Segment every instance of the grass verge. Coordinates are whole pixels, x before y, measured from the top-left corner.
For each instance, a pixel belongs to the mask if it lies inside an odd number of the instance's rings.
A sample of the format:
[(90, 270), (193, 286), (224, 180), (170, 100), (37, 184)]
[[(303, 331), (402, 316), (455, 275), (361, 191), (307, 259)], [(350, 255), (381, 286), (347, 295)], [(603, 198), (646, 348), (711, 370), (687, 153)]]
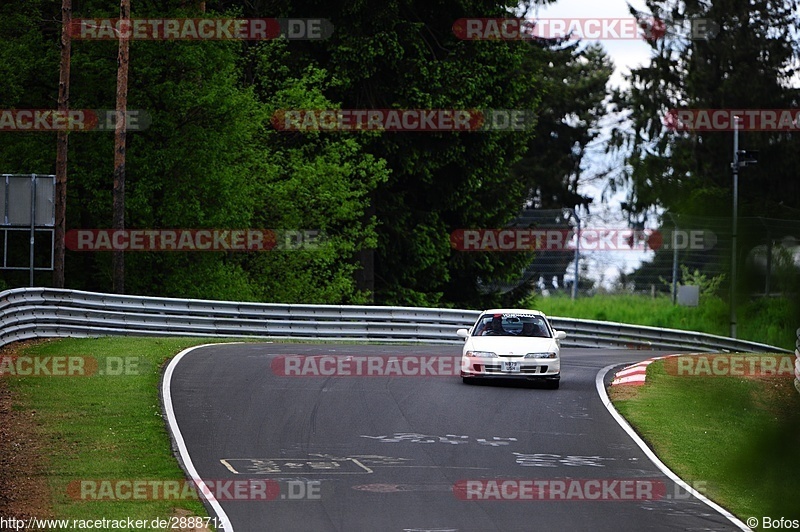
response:
[[(672, 304), (669, 296), (651, 296), (631, 295), (601, 295), (573, 300), (565, 296), (547, 297), (537, 297), (527, 306), (541, 311), (550, 316), (580, 318), (695, 331), (729, 337), (730, 317), (728, 303), (716, 297), (703, 297), (698, 307), (687, 307)], [(737, 336), (742, 339), (793, 350), (796, 339), (795, 331), (800, 324), (800, 317), (796, 316), (795, 304), (787, 298), (760, 298), (743, 303), (737, 309)]]
[[(225, 341), (221, 339), (195, 338), (129, 338), (69, 339), (37, 342), (33, 345), (15, 346), (14, 356), (71, 357), (83, 364), (83, 373), (95, 373), (81, 377), (76, 365), (72, 375), (24, 376), (14, 374), (14, 368), (26, 370), (30, 365), (11, 363), (5, 348), (0, 369), (4, 371), (3, 382), (12, 395), (12, 414), (20, 414), (28, 420), (39, 450), (36, 458), (42, 462), (36, 470), (45, 477), (50, 489), (47, 514), (58, 519), (137, 519), (148, 520), (192, 515), (206, 517), (208, 513), (198, 500), (82, 500), (79, 481), (87, 480), (184, 480), (184, 475), (172, 453), (170, 439), (162, 415), (159, 397), (161, 366), (181, 350), (193, 345)], [(47, 494), (22, 493), (17, 496), (35, 496), (47, 498)]]
[(614, 405), (652, 448), (663, 462), (687, 482), (707, 487), (703, 493), (744, 521), (749, 517), (800, 519), (800, 461), (796, 455), (800, 444), (800, 396), (795, 389), (792, 377), (737, 377), (679, 376), (666, 371), (664, 360), (648, 365), (646, 385), (636, 387), (626, 386), (612, 387), (609, 392)]

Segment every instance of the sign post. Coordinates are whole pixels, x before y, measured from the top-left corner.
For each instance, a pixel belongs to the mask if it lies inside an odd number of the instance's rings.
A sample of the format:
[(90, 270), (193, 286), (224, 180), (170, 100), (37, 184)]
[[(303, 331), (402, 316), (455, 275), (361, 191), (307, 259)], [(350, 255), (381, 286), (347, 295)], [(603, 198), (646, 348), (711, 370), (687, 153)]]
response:
[[(54, 207), (56, 182), (54, 175), (20, 174), (2, 174), (0, 185), (0, 209), (2, 209), (2, 218), (0, 222), (0, 229), (3, 233), (3, 261), (0, 269), (13, 270), (29, 270), (29, 285), (34, 287), (34, 271), (39, 270), (53, 271), (55, 214)], [(9, 232), (29, 231), (29, 267), (9, 265), (8, 255)], [(46, 231), (51, 233), (50, 266), (37, 268), (35, 264), (35, 239), (37, 231)]]

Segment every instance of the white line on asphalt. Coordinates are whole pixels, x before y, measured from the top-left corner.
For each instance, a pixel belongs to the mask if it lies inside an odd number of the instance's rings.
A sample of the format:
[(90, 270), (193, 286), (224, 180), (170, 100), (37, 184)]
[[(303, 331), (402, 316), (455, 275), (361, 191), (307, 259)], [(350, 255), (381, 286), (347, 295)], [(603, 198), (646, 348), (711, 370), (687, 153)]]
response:
[(668, 468), (654, 453), (613, 406), (607, 394), (604, 383), (605, 374), (619, 364), (613, 364), (603, 368), (597, 373), (595, 381), (597, 391), (602, 402), (611, 415), (620, 426), (639, 447), (657, 468), (675, 483), (692, 495), (725, 517), (741, 530), (748, 532), (753, 532), (750, 528), (735, 516), (697, 491)]
[(169, 427), (178, 449), (186, 471), (197, 487), (199, 494), (205, 498), (216, 513), (220, 523), (218, 529), (222, 529), (226, 532), (233, 532), (233, 528), (229, 518), (211, 491), (200, 477), (192, 462), (182, 434), (178, 426), (173, 407), (170, 388), (172, 375), (176, 366), (183, 356), (196, 349), (204, 347), (224, 345), (228, 345), (232, 343), (215, 343), (200, 345), (188, 348), (177, 354), (169, 363), (165, 371), (162, 383), (162, 394)]

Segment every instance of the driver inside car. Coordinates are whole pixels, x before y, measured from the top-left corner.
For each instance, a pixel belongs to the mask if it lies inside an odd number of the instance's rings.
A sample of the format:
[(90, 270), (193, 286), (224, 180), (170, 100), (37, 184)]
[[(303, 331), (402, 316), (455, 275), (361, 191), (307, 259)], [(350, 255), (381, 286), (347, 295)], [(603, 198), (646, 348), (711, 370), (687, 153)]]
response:
[(521, 332), (519, 334), (522, 336), (535, 336), (537, 332), (537, 326), (532, 322), (524, 322)]
[(541, 325), (531, 321), (523, 323), (522, 331), (519, 333), (521, 336), (536, 337), (548, 337)]
[(502, 316), (499, 314), (495, 314), (492, 319), (491, 323), (487, 325), (486, 329), (484, 330), (483, 335), (505, 335), (507, 334), (505, 330), (502, 325)]

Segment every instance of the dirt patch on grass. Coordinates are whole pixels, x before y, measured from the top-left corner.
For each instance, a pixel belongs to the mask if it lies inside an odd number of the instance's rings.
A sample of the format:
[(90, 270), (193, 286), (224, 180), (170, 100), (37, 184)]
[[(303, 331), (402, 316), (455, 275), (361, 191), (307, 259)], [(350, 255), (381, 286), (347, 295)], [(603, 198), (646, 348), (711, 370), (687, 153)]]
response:
[[(0, 516), (22, 519), (33, 517), (46, 519), (52, 517), (52, 506), (50, 488), (47, 478), (47, 459), (38, 437), (36, 412), (20, 410), (17, 396), (10, 388), (7, 381), (8, 377), (0, 376)], [(16, 343), (0, 348), (0, 356), (18, 355), (25, 347), (44, 342), (38, 340)]]
[(795, 387), (793, 378), (780, 377), (750, 377), (750, 380), (758, 381), (759, 385), (751, 394), (751, 398), (754, 406), (772, 415), (777, 419), (788, 420), (798, 420), (798, 412), (793, 408), (787, 408), (786, 405), (797, 403), (797, 399), (798, 392)]
[[(49, 458), (58, 446), (57, 453), (62, 456), (70, 451), (60, 447), (58, 441), (50, 441), (44, 436), (37, 411), (23, 408), (24, 398), (16, 391), (12, 379), (18, 378), (10, 375), (0, 375), (0, 517), (25, 520), (30, 518), (55, 519), (54, 497), (49, 480), (52, 473)], [(22, 356), (28, 348), (55, 340), (50, 339), (40, 339), (13, 343), (0, 348), (0, 358)], [(209, 527), (199, 527), (169, 528), (170, 532), (211, 532)], [(191, 511), (174, 507), (168, 517), (196, 517)], [(68, 416), (73, 414), (63, 412)]]
[(608, 387), (608, 395), (612, 402), (617, 401), (622, 401), (634, 399), (638, 397), (641, 386), (635, 385), (616, 385)]

